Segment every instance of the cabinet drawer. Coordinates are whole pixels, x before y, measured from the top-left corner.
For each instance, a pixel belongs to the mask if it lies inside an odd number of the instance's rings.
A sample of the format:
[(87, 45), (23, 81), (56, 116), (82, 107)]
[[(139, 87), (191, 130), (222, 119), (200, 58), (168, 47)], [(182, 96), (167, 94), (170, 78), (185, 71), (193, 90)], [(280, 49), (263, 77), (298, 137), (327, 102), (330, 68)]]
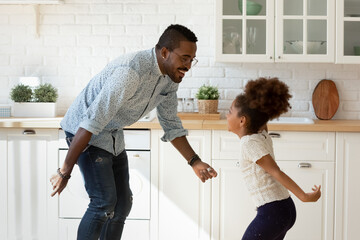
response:
[(212, 159), (222, 159), (220, 160), (229, 159), (234, 159), (234, 160), (238, 159), (239, 153), (239, 144), (240, 140), (238, 136), (233, 133), (226, 131), (213, 130), (212, 149)]
[[(275, 132), (271, 131), (268, 133), (272, 136), (274, 148), (274, 152), (276, 160), (305, 160), (328, 161), (335, 161), (335, 133), (331, 132), (297, 132), (277, 131)], [(234, 134), (226, 131), (213, 131), (213, 148), (212, 155), (213, 159), (237, 159), (239, 155), (239, 143), (240, 139)]]
[(276, 160), (305, 160), (328, 161), (335, 161), (335, 132), (291, 132), (279, 131), (275, 132), (271, 131), (268, 133), (271, 135), (273, 140), (274, 152)]

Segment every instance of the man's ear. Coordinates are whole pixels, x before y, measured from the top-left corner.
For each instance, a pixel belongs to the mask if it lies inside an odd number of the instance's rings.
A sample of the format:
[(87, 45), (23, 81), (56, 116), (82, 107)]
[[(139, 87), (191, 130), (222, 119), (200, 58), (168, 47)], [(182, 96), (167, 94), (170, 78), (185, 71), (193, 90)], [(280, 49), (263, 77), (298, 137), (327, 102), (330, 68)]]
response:
[(161, 58), (166, 59), (167, 59), (170, 53), (170, 52), (166, 47), (162, 47), (160, 51)]

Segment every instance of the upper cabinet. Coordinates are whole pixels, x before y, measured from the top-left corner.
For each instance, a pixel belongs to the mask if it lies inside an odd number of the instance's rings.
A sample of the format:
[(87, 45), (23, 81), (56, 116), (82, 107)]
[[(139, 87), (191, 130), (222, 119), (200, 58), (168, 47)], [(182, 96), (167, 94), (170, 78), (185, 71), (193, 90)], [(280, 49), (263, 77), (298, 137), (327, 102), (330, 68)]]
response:
[(217, 0), (216, 13), (216, 59), (219, 61), (225, 61), (234, 62), (238, 61), (259, 62), (272, 62), (274, 54), (274, 5), (273, 1), (267, 0), (256, 0), (252, 1), (240, 0)]
[(334, 62), (335, 50), (335, 0), (279, 0), (275, 1), (267, 0), (217, 0), (216, 13), (216, 61), (241, 62)]
[(337, 43), (336, 60), (337, 63), (354, 63), (358, 64), (360, 61), (360, 0), (337, 0), (337, 30), (336, 39)]

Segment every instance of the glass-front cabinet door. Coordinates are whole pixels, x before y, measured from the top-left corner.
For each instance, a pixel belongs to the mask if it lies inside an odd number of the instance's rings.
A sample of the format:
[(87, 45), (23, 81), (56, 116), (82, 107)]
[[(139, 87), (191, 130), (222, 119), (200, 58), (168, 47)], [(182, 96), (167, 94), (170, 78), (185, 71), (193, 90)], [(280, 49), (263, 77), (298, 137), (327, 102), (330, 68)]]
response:
[(216, 0), (216, 61), (247, 62), (334, 62), (335, 50), (335, 0), (220, 0)]
[(337, 42), (336, 63), (351, 63), (360, 64), (360, 0), (337, 0), (337, 34), (336, 38)]
[(277, 0), (276, 11), (275, 58), (277, 62), (334, 62), (335, 48), (335, 4), (334, 0)]
[(216, 0), (216, 60), (224, 62), (273, 62), (274, 50), (274, 1), (268, 0)]

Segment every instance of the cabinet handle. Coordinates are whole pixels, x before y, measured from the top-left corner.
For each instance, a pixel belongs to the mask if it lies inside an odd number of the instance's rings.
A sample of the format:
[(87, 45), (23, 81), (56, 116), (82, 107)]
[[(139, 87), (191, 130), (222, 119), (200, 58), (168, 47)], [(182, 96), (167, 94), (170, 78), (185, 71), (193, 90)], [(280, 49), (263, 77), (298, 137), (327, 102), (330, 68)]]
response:
[(298, 166), (298, 168), (311, 168), (311, 164), (309, 163), (299, 163)]
[(270, 55), (270, 59), (273, 59), (272, 55), (271, 57)]
[(270, 137), (273, 138), (279, 138), (282, 136), (278, 133), (269, 133)]
[(236, 163), (236, 167), (239, 167), (240, 166), (240, 162), (238, 160)]
[(35, 135), (36, 134), (35, 130), (24, 130), (23, 133), (23, 135)]
[(133, 158), (140, 158), (140, 155), (139, 154), (135, 154), (134, 153)]
[(278, 56), (278, 59), (281, 59), (281, 56)]

